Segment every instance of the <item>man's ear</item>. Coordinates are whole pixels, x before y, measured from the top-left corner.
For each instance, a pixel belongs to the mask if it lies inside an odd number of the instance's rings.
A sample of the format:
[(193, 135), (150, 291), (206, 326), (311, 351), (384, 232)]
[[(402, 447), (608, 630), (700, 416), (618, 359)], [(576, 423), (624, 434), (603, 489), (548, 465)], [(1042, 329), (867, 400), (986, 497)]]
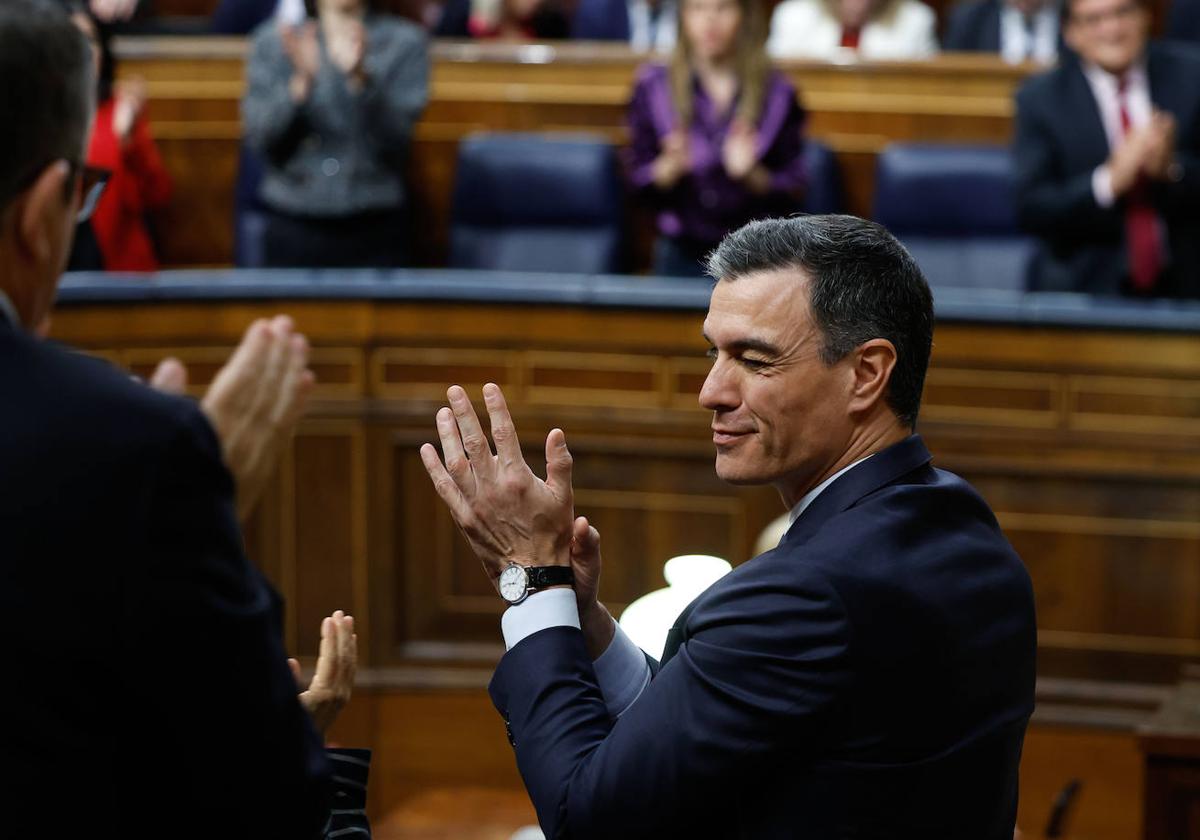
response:
[(852, 412), (865, 412), (870, 410), (886, 398), (887, 389), (897, 360), (897, 353), (894, 345), (889, 340), (878, 338), (867, 341), (853, 352), (853, 369), (854, 379), (849, 407)]
[(69, 211), (67, 192), (70, 168), (66, 161), (60, 160), (47, 166), (16, 202), (16, 246), (28, 258), (39, 265), (55, 257), (64, 213)]

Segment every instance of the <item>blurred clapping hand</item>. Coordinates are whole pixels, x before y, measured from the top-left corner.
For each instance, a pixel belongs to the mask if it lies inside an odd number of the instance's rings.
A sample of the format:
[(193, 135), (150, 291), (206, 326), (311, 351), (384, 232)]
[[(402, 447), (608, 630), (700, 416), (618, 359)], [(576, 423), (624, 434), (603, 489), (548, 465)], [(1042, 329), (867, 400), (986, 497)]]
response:
[(90, 0), (90, 9), (97, 19), (105, 23), (128, 20), (135, 12), (140, 0)]
[(289, 659), (288, 663), (300, 689), (299, 700), (312, 718), (317, 731), (324, 736), (340, 712), (350, 700), (356, 671), (357, 655), (357, 637), (354, 631), (354, 618), (339, 610), (322, 620), (320, 649), (313, 678), (306, 688), (304, 684), (300, 664), (297, 659)]
[[(281, 315), (269, 320), (258, 320), (251, 325), (229, 361), (218, 373), (201, 402), (201, 406), (211, 423), (221, 443), (224, 459), (235, 480), (238, 515), (245, 522), (265, 488), (306, 407), (316, 377), (307, 369), (309, 348), (306, 338), (297, 332), (291, 319)], [(187, 370), (179, 360), (170, 358), (161, 362), (151, 378), (151, 385), (164, 392), (182, 394), (187, 386)]]

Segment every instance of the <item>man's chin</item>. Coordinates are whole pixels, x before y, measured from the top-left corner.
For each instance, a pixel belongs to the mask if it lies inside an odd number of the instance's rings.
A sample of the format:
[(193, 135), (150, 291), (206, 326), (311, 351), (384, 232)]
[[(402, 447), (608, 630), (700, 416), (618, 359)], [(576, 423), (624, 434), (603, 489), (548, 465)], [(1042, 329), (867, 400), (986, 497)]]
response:
[(753, 471), (745, 468), (741, 465), (731, 462), (717, 453), (715, 470), (718, 477), (729, 484), (737, 486), (759, 485), (765, 483), (765, 479)]

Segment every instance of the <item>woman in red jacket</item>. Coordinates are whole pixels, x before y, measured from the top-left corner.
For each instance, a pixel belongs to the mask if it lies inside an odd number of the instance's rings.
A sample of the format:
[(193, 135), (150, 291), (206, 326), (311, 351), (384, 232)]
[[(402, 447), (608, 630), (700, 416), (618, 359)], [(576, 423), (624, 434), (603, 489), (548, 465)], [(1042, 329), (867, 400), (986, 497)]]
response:
[(72, 259), (72, 268), (102, 268), (109, 271), (151, 272), (158, 269), (158, 261), (146, 222), (147, 213), (166, 207), (170, 199), (171, 183), (149, 130), (145, 114), (146, 94), (144, 80), (136, 79), (114, 83), (114, 61), (110, 46), (110, 34), (81, 6), (72, 5), (72, 18), (92, 43), (98, 81), (97, 111), (86, 163), (112, 172), (90, 223), (99, 255), (86, 253), (89, 247), (86, 231)]

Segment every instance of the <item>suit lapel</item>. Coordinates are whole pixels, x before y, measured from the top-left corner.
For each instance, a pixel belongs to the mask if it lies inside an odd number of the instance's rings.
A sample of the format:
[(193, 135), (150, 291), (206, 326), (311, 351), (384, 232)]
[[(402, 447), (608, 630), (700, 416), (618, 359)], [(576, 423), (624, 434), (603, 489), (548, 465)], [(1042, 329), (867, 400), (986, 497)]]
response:
[[(912, 436), (876, 454), (839, 477), (814, 500), (789, 529), (781, 542), (780, 546), (799, 546), (808, 540), (831, 518), (852, 506), (865, 496), (928, 464), (931, 460), (931, 456), (919, 435)], [(686, 626), (692, 613), (710, 587), (683, 610), (670, 629), (664, 646), (661, 664), (665, 665), (678, 651), (687, 638)]]
[(1073, 144), (1085, 158), (1089, 167), (1093, 167), (1107, 160), (1109, 155), (1108, 140), (1096, 98), (1084, 74), (1078, 58), (1071, 56), (1064, 60), (1062, 71), (1067, 94), (1060, 98), (1063, 120)]

